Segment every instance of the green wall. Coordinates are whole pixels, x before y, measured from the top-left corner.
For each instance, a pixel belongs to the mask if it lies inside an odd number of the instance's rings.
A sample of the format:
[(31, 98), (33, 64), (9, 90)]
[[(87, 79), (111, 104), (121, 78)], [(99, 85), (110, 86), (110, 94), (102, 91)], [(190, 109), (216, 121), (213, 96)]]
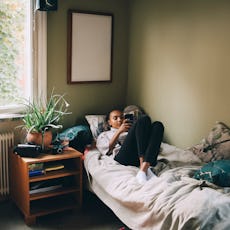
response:
[[(128, 54), (128, 16), (127, 12), (128, 8), (128, 2), (123, 0), (71, 0), (58, 0), (58, 11), (49, 12), (47, 17), (48, 21), (48, 93), (50, 93), (54, 87), (56, 93), (66, 93), (66, 98), (70, 104), (70, 109), (73, 114), (64, 119), (64, 127), (74, 126), (73, 125), (86, 114), (94, 113), (95, 114), (105, 113), (115, 107), (123, 106), (125, 102), (127, 84), (128, 68), (127, 56)], [(73, 9), (93, 11), (113, 13), (114, 17), (113, 44), (113, 70), (112, 83), (86, 84), (67, 84), (67, 13), (68, 9)]]
[[(186, 1), (170, 0), (166, 1), (148, 0), (77, 0), (59, 0), (58, 11), (48, 13), (48, 93), (54, 88), (57, 93), (67, 93), (66, 97), (70, 103), (70, 108), (73, 113), (64, 120), (65, 127), (72, 126), (87, 113), (105, 113), (113, 108), (127, 104), (139, 104), (149, 113), (153, 120), (162, 120), (165, 126), (165, 141), (180, 147), (188, 147), (200, 141), (209, 131), (216, 121), (222, 121), (230, 125), (230, 104), (229, 100), (230, 92), (230, 1), (218, 0), (190, 0)], [(89, 84), (67, 85), (67, 13), (68, 9), (78, 9), (114, 13), (113, 82), (106, 84)], [(2, 122), (0, 130), (4, 131), (18, 125), (18, 121), (12, 122)]]
[(128, 93), (127, 102), (141, 105), (151, 116), (155, 120), (160, 120), (164, 122), (165, 126), (165, 139), (170, 143), (182, 147), (187, 147), (197, 143), (205, 136), (217, 121), (222, 121), (230, 125), (230, 89), (229, 91), (230, 80), (230, 2), (221, 0), (216, 1), (212, 0), (207, 1), (199, 0), (182, 1), (132, 0), (130, 5), (129, 58), (129, 68)]

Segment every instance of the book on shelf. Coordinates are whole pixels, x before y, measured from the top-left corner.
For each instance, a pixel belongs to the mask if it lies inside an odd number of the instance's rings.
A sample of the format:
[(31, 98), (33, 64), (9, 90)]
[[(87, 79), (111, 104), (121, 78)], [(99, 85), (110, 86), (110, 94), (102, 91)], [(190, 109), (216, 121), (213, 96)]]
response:
[(54, 164), (52, 161), (51, 163), (47, 163), (44, 167), (45, 172), (53, 171), (63, 169), (64, 167), (64, 165), (63, 164), (54, 162)]
[(42, 170), (44, 166), (44, 163), (32, 163), (34, 164), (29, 164), (28, 167), (29, 171), (38, 170)]
[(29, 171), (29, 177), (31, 177), (45, 174), (45, 170), (41, 169), (37, 170), (33, 170)]
[(29, 194), (33, 194), (43, 192), (52, 191), (57, 189), (63, 187), (63, 178), (59, 178), (57, 179), (50, 180), (44, 181), (40, 181), (31, 183), (30, 186)]
[(63, 187), (62, 184), (58, 184), (60, 185), (54, 185), (46, 187), (41, 188), (33, 189), (29, 191), (29, 194), (34, 194), (42, 192), (53, 191), (59, 188)]

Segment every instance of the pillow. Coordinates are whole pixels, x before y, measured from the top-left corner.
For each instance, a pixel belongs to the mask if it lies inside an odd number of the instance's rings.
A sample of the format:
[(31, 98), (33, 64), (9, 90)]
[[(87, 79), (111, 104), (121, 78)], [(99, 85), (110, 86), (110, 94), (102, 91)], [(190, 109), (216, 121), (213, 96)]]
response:
[(106, 120), (106, 115), (86, 115), (85, 117), (87, 121), (90, 126), (90, 129), (94, 139), (96, 140), (100, 133), (104, 131), (109, 130), (109, 126)]
[(205, 138), (198, 144), (194, 146), (189, 149), (190, 150), (201, 159), (202, 162), (207, 162), (224, 159), (230, 159), (230, 128), (222, 122), (217, 122), (206, 138)]
[(210, 162), (204, 165), (200, 170), (196, 171), (193, 177), (196, 179), (201, 180), (205, 180), (211, 183), (213, 183), (219, 186), (225, 187), (229, 187), (230, 185), (230, 160), (217, 160), (219, 161)]

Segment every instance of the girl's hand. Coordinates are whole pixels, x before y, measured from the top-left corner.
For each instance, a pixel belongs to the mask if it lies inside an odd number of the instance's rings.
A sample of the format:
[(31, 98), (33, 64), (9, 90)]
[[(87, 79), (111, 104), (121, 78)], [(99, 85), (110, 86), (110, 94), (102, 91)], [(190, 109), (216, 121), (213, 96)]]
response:
[(127, 119), (125, 119), (119, 128), (119, 132), (122, 133), (123, 132), (127, 132), (130, 128), (132, 125)]

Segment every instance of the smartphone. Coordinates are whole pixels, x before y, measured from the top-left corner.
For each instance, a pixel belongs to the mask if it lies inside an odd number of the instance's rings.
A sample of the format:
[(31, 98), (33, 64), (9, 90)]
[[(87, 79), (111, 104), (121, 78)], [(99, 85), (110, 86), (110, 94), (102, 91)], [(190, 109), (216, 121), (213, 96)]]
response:
[(126, 119), (130, 122), (133, 122), (134, 118), (134, 115), (132, 114), (125, 114), (124, 117)]

